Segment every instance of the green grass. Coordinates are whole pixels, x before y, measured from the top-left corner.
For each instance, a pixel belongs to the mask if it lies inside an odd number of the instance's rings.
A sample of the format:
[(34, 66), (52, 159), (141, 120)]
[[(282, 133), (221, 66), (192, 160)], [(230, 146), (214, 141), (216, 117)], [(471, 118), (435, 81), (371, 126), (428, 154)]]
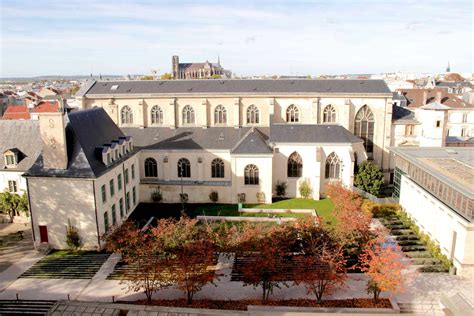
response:
[(62, 250), (52, 250), (48, 255), (48, 257), (64, 257), (73, 255), (77, 256), (77, 255), (81, 256), (93, 253), (98, 253), (93, 251), (78, 250), (80, 251)]

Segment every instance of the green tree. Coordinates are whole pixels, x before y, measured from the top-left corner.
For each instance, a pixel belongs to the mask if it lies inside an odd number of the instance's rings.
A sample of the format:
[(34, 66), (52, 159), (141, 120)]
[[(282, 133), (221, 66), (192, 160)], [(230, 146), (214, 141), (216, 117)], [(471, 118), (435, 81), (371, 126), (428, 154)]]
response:
[(161, 75), (160, 79), (163, 80), (172, 80), (173, 78), (171, 73), (165, 73)]
[(222, 76), (218, 74), (214, 74), (210, 77), (213, 79), (221, 79), (222, 77)]
[(154, 76), (148, 75), (144, 76), (140, 79), (143, 80), (154, 80), (155, 79)]
[(303, 198), (308, 199), (312, 195), (313, 191), (313, 190), (308, 180), (306, 178), (305, 180), (301, 182), (299, 189), (300, 194)]
[(376, 165), (368, 161), (364, 161), (361, 165), (359, 165), (358, 171), (355, 178), (354, 183), (356, 187), (378, 197), (381, 193), (381, 189), (384, 183), (384, 177), (382, 172), (380, 168)]
[(14, 217), (18, 215), (22, 212), (26, 213), (28, 216), (28, 198), (26, 192), (21, 195), (14, 193), (12, 193), (6, 190), (6, 191), (0, 194), (0, 208), (4, 210), (9, 215), (10, 219), (10, 223), (13, 223)]

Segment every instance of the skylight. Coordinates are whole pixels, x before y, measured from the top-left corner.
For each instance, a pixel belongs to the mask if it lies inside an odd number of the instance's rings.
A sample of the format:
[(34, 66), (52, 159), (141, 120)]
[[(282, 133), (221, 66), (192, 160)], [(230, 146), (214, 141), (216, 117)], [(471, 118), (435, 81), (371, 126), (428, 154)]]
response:
[(111, 90), (117, 90), (119, 86), (120, 85), (112, 85), (111, 88)]

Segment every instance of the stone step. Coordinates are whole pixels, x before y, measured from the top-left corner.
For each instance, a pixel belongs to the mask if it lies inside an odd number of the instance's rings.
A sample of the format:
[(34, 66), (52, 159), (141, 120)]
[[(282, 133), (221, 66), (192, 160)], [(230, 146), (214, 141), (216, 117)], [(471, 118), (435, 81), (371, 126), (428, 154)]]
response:
[(19, 300), (0, 300), (0, 315), (46, 315), (56, 302), (54, 301), (41, 301)]

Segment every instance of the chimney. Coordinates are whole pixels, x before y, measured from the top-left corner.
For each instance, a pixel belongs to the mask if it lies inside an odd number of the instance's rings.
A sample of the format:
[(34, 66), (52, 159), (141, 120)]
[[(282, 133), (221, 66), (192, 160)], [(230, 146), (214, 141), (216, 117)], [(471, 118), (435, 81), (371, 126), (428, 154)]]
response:
[(436, 94), (436, 102), (441, 103), (441, 99), (442, 93), (441, 91), (437, 91)]
[(426, 90), (422, 92), (424, 93), (423, 94), (422, 105), (426, 105), (427, 101), (427, 96), (428, 94)]
[(64, 113), (62, 112), (41, 113), (39, 116), (39, 121), (40, 133), (43, 150), (43, 167), (46, 169), (67, 169), (68, 160), (67, 155), (66, 137), (65, 128)]

